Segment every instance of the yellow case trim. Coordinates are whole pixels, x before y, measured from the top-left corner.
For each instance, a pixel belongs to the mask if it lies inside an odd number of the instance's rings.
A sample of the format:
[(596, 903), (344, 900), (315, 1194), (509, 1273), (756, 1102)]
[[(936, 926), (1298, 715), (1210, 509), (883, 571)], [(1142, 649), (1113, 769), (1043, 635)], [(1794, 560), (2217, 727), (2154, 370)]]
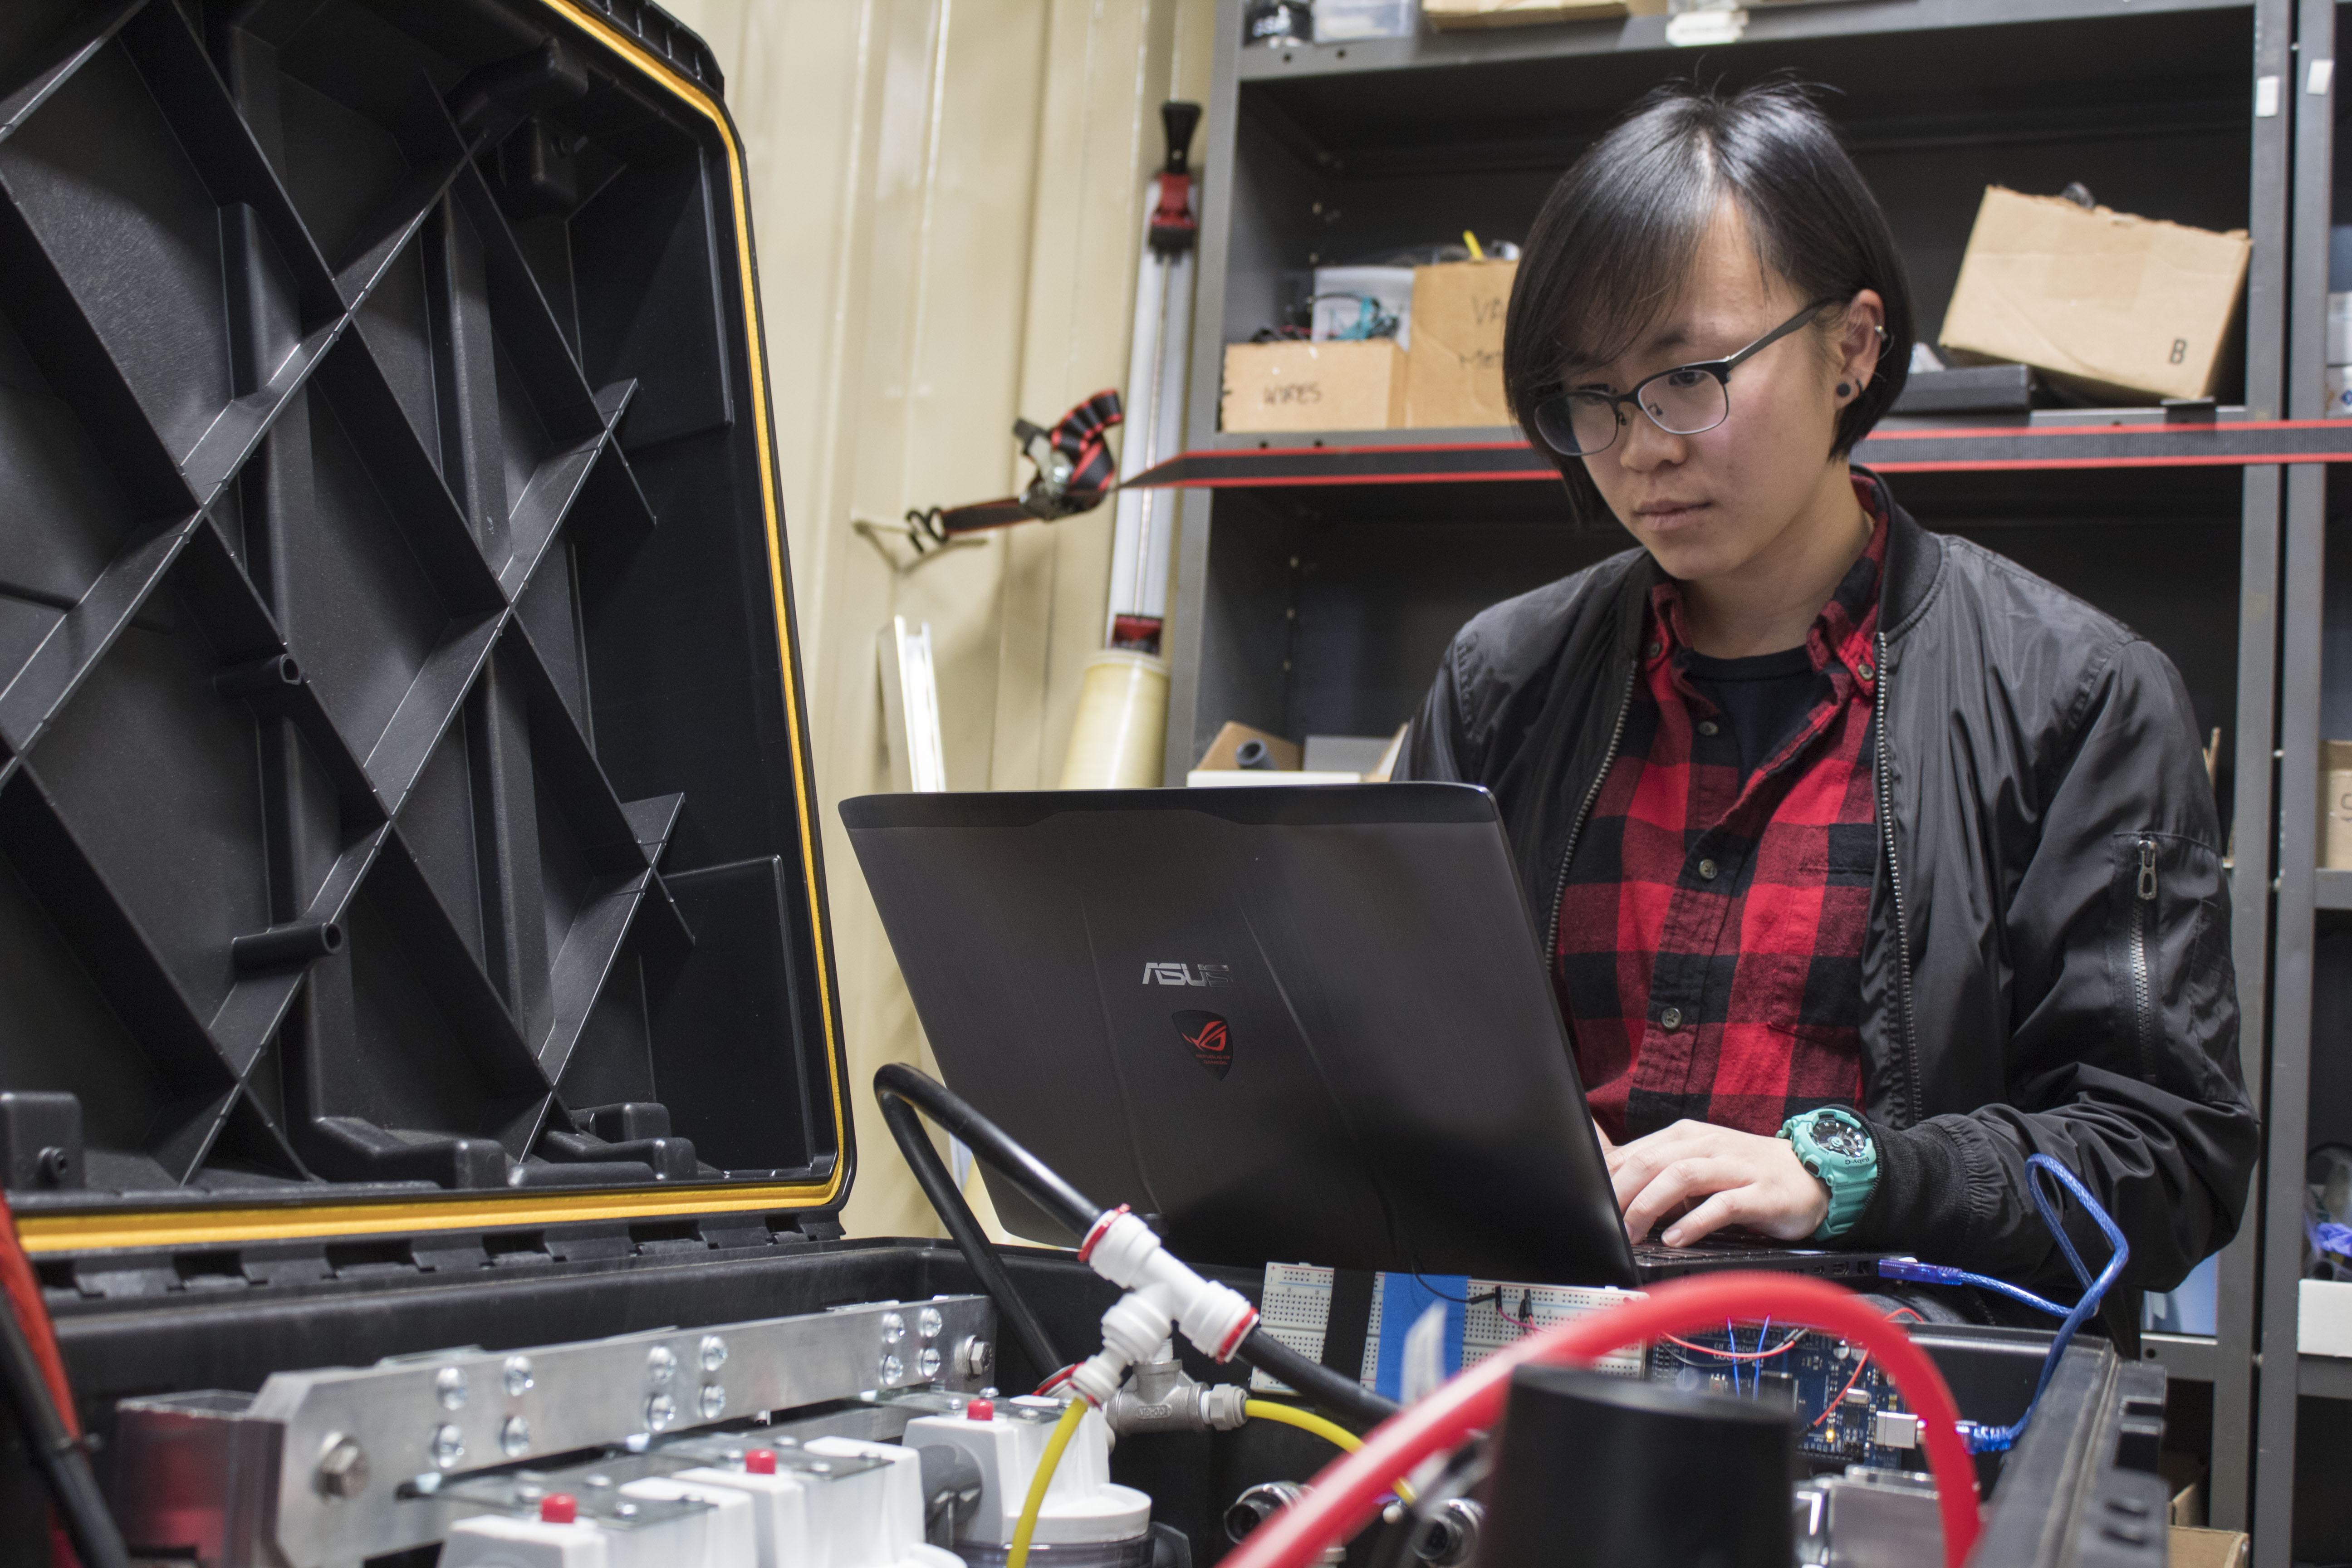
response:
[[(241, 1242), (670, 1216), (824, 1206), (838, 1196), (850, 1163), (840, 1076), (834, 1073), (831, 1087), (836, 1148), (843, 1152), (824, 1184), (661, 1187), (508, 1196), (458, 1195), (285, 1208), (240, 1207), (126, 1210), (99, 1214), (18, 1214), (16, 1221), (23, 1247), (31, 1255), (111, 1248), (218, 1246)], [(757, 295), (742, 150), (724, 109), (699, 86), (609, 23), (569, 0), (540, 2), (605, 44), (712, 123), (726, 148), (749, 348), (751, 390), (768, 553), (804, 868), (815, 868), (814, 814), (805, 764), (799, 689), (790, 654), (796, 640), (785, 576), (764, 368), (764, 341)], [(815, 875), (805, 878), (816, 951), (818, 996), (827, 1063), (837, 1060), (829, 931)]]

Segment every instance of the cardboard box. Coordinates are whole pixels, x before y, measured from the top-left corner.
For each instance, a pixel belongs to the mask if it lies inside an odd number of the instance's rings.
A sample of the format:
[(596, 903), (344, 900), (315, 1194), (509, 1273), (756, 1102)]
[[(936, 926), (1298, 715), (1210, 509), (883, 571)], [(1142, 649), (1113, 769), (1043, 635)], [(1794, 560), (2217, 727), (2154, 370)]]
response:
[(2321, 868), (2336, 869), (2352, 869), (2352, 742), (2330, 740), (2323, 742), (2321, 763)]
[(2174, 1526), (2169, 1529), (2168, 1545), (2168, 1568), (2244, 1568), (2250, 1554), (2250, 1536), (2242, 1532)]
[(1402, 425), (1405, 408), (1406, 355), (1392, 340), (1381, 339), (1354, 342), (1281, 342), (1227, 345), (1224, 360), (1221, 428), (1229, 432), (1384, 429)]
[(1263, 743), (1270, 756), (1274, 771), (1297, 771), (1302, 766), (1303, 755), (1299, 743), (1272, 732), (1230, 721), (1223, 724), (1201, 758), (1194, 771), (1241, 771), (1235, 755), (1242, 743), (1254, 739)]
[(1516, 261), (1470, 261), (1415, 268), (1412, 308), (1413, 337), (1404, 424), (1410, 427), (1496, 426), (1511, 423), (1502, 393), (1501, 361), (1504, 321), (1517, 265)]
[(2244, 231), (2220, 234), (1992, 186), (1986, 189), (1938, 341), (1955, 354), (2029, 364), (2093, 397), (2130, 402), (2210, 396), (2238, 310), (2251, 251)]
[(1433, 28), (1443, 31), (1501, 27), (1620, 18), (1629, 16), (1664, 14), (1667, 0), (1423, 0), (1423, 14)]

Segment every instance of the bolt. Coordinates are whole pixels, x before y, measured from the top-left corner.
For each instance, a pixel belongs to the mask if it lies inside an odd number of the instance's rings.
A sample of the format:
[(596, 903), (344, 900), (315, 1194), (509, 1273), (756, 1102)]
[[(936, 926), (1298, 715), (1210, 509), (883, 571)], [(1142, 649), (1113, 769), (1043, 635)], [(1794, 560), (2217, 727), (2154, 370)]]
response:
[(529, 1423), (523, 1416), (514, 1415), (508, 1418), (501, 1426), (500, 1444), (502, 1451), (509, 1458), (520, 1458), (530, 1449), (531, 1441)]
[(430, 1452), (435, 1464), (442, 1470), (453, 1469), (463, 1459), (466, 1450), (462, 1434), (457, 1425), (442, 1424), (435, 1428), (430, 1440)]
[(322, 1492), (331, 1499), (345, 1500), (360, 1496), (366, 1489), (370, 1477), (370, 1464), (364, 1449), (352, 1438), (339, 1436), (331, 1441), (318, 1468), (318, 1483)]
[(454, 1412), (464, 1407), (467, 1401), (469, 1392), (467, 1379), (464, 1371), (457, 1366), (445, 1366), (437, 1372), (435, 1378), (435, 1388), (438, 1401), (445, 1409)]
[(531, 1363), (528, 1356), (517, 1355), (507, 1358), (503, 1367), (503, 1381), (506, 1393), (511, 1397), (519, 1397), (530, 1392), (536, 1384)]
[(723, 1339), (717, 1334), (704, 1335), (699, 1343), (699, 1360), (702, 1369), (707, 1373), (716, 1373), (725, 1364), (729, 1357), (729, 1350)]
[(957, 1376), (969, 1379), (986, 1377), (992, 1368), (993, 1352), (991, 1342), (975, 1335), (961, 1341), (956, 1348), (955, 1365)]
[(944, 1328), (944, 1318), (936, 1308), (927, 1306), (921, 1310), (918, 1316), (918, 1331), (921, 1338), (927, 1341), (937, 1339)]
[(667, 1393), (652, 1396), (648, 1401), (646, 1409), (646, 1424), (649, 1431), (657, 1432), (665, 1430), (674, 1423), (677, 1412), (675, 1401)]
[(717, 1420), (724, 1412), (727, 1402), (727, 1394), (724, 1386), (715, 1383), (703, 1385), (698, 1399), (698, 1409), (703, 1421)]
[(652, 1386), (658, 1389), (669, 1386), (674, 1378), (677, 1367), (677, 1355), (666, 1345), (656, 1344), (648, 1351), (646, 1360), (647, 1381)]
[(885, 1344), (895, 1345), (903, 1339), (906, 1330), (906, 1324), (902, 1314), (895, 1310), (884, 1312), (879, 1321), (881, 1336)]
[(888, 1353), (883, 1357), (879, 1370), (883, 1383), (895, 1384), (903, 1379), (905, 1368), (900, 1357), (895, 1353)]
[(940, 1376), (943, 1363), (943, 1359), (938, 1347), (927, 1345), (921, 1349), (917, 1363), (918, 1370), (921, 1378), (926, 1381), (934, 1381)]

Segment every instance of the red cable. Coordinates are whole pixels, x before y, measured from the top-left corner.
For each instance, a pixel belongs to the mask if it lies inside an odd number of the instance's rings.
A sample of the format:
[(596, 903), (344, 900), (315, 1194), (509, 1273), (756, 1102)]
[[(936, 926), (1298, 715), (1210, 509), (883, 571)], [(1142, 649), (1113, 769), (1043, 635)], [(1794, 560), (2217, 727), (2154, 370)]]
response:
[[(21, 1247), (13, 1216), (4, 1195), (0, 1195), (0, 1289), (36, 1358), (50, 1396), (69, 1436), (81, 1436), (78, 1415), (36, 1273)], [(50, 1561), (60, 1568), (78, 1568), (78, 1561), (62, 1523), (54, 1508), (49, 1510)]]
[(1561, 1323), (1503, 1348), (1369, 1433), (1361, 1447), (1318, 1474), (1307, 1497), (1269, 1519), (1224, 1560), (1225, 1568), (1303, 1568), (1329, 1544), (1351, 1535), (1367, 1521), (1396, 1476), (1411, 1473), (1424, 1458), (1497, 1423), (1514, 1368), (1524, 1363), (1585, 1363), (1631, 1343), (1738, 1318), (1772, 1317), (1838, 1333), (1876, 1354), (1922, 1422), (1922, 1435), (1937, 1485), (1947, 1568), (1960, 1568), (1979, 1531), (1974, 1469), (1958, 1433), (1959, 1412), (1944, 1380), (1926, 1353), (1858, 1296), (1820, 1280), (1796, 1275), (1739, 1272), (1673, 1280), (1638, 1299)]

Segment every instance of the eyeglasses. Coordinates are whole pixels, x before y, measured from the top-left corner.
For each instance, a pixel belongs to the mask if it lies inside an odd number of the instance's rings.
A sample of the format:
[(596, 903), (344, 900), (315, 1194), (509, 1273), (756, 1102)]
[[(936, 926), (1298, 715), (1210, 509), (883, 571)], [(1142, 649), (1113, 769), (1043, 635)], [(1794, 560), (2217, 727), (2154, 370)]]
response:
[(1625, 423), (1624, 406), (1637, 407), (1664, 432), (1683, 436), (1698, 435), (1720, 426), (1728, 416), (1728, 381), (1732, 371), (1767, 347), (1802, 326), (1834, 300), (1812, 302), (1779, 326), (1726, 359), (1679, 365), (1648, 377), (1624, 395), (1594, 389), (1564, 390), (1537, 403), (1530, 415), (1537, 435), (1563, 457), (1588, 457), (1606, 449), (1616, 440)]

